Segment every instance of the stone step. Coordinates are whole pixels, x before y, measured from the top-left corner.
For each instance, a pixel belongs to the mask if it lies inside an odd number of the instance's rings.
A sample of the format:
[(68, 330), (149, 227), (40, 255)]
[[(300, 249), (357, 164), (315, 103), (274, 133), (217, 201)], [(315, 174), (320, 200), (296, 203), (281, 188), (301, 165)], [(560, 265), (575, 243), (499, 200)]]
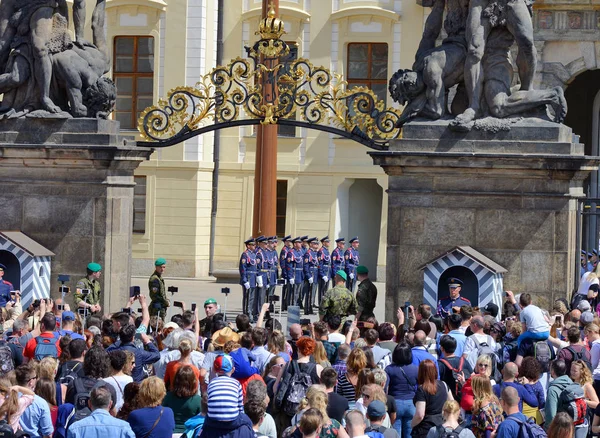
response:
[(435, 140), (428, 139), (403, 138), (399, 140), (394, 140), (390, 142), (390, 151), (407, 152), (436, 152), (440, 153), (449, 152), (458, 152), (474, 154), (478, 153), (517, 154), (548, 154), (552, 155), (556, 154), (561, 155), (584, 155), (584, 145), (581, 143), (509, 140), (498, 140), (494, 141), (484, 140), (471, 140), (465, 139), (457, 141), (445, 138)]

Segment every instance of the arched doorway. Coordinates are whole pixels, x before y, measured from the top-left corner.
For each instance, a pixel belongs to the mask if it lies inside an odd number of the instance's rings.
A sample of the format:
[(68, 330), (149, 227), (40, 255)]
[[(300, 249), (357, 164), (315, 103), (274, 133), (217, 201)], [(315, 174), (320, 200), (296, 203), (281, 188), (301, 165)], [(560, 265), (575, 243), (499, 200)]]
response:
[(21, 282), (21, 269), (19, 261), (15, 255), (10, 252), (6, 250), (0, 250), (0, 263), (4, 265), (6, 268), (3, 279), (11, 283), (16, 290), (20, 290)]
[(461, 289), (461, 295), (469, 300), (473, 306), (478, 306), (479, 300), (479, 285), (477, 277), (470, 269), (463, 266), (452, 266), (443, 272), (439, 279), (438, 286), (438, 300), (448, 296), (449, 295), (448, 282), (448, 278), (455, 277), (463, 281), (463, 285)]

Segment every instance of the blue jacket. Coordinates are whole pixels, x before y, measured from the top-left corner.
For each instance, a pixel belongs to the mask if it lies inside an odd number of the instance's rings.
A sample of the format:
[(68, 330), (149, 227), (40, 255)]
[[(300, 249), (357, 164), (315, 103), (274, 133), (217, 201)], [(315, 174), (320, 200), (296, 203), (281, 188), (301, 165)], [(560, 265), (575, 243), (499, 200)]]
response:
[(294, 249), (288, 252), (288, 257), (286, 261), (286, 266), (288, 270), (288, 279), (294, 278), (295, 284), (301, 284), (303, 280), (303, 254), (302, 249), (298, 250)]
[(243, 353), (245, 353), (242, 348), (237, 349), (237, 350), (230, 352), (230, 355), (233, 360), (235, 370), (231, 377), (238, 379), (242, 379), (247, 378), (255, 374), (260, 374), (260, 370), (258, 368), (251, 366), (247, 356)]
[(255, 438), (255, 434), (252, 428), (252, 421), (244, 414), (240, 414), (237, 419), (228, 422), (212, 420), (210, 417), (206, 417), (200, 436), (202, 438)]
[(257, 257), (255, 253), (247, 249), (242, 254), (240, 260), (239, 268), (240, 276), (240, 284), (243, 285), (247, 282), (249, 283), (251, 288), (256, 287), (256, 279), (257, 271), (259, 268)]
[(336, 247), (333, 251), (331, 255), (331, 259), (332, 263), (331, 268), (331, 273), (330, 277), (333, 278), (335, 274), (338, 270), (345, 270), (345, 263), (343, 251)]
[(359, 251), (351, 247), (346, 250), (344, 254), (345, 266), (345, 271), (348, 275), (351, 274), (356, 274), (356, 269), (360, 263), (359, 258)]
[(331, 268), (332, 264), (331, 262), (331, 258), (328, 248), (322, 247), (317, 251), (317, 256), (319, 261), (319, 265), (318, 272), (319, 277), (327, 276), (329, 280), (331, 277)]
[(257, 248), (255, 253), (256, 255), (256, 263), (258, 275), (262, 277), (263, 287), (266, 287), (268, 284), (268, 274), (269, 268), (268, 264), (267, 255), (268, 250), (260, 248)]
[(537, 396), (535, 393), (532, 385), (523, 385), (518, 383), (510, 382), (505, 382), (498, 384), (494, 385), (493, 390), (494, 393), (499, 399), (501, 394), (502, 389), (507, 386), (510, 386), (516, 389), (520, 398), (519, 403), (519, 409), (522, 413), (523, 406), (523, 402), (527, 403), (530, 407), (538, 407), (539, 404)]
[(316, 251), (311, 249), (306, 252), (304, 259), (304, 263), (303, 267), (304, 271), (304, 279), (308, 280), (311, 277), (316, 284), (317, 279), (318, 269), (318, 256)]
[(132, 352), (135, 356), (135, 362), (136, 364), (132, 371), (132, 377), (135, 382), (140, 383), (144, 378), (143, 366), (146, 365), (152, 364), (160, 360), (160, 353), (155, 345), (152, 343), (145, 344), (149, 351), (147, 351), (136, 347), (133, 343), (129, 343), (121, 345), (121, 341), (118, 341), (106, 349), (107, 352), (119, 350), (128, 351)]
[(290, 249), (285, 246), (281, 249), (279, 257), (279, 263), (281, 270), (281, 276), (282, 278), (287, 280), (288, 279), (287, 274), (288, 276), (286, 261), (288, 254), (288, 253)]
[(0, 307), (5, 307), (7, 302), (11, 301), (10, 291), (14, 290), (13, 285), (9, 282), (5, 280), (0, 280)]

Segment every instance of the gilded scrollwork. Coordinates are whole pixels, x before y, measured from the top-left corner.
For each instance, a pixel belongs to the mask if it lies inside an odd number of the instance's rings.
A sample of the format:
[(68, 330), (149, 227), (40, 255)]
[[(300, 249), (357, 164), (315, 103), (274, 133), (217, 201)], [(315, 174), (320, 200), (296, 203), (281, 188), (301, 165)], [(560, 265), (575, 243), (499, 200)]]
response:
[[(232, 123), (243, 124), (244, 119), (250, 124), (276, 124), (282, 119), (291, 124), (301, 122), (306, 126), (329, 131), (336, 130), (347, 137), (360, 138), (363, 143), (382, 149), (390, 139), (399, 137), (401, 131), (396, 126), (401, 114), (399, 110), (385, 106), (385, 102), (377, 98), (373, 91), (365, 87), (351, 88), (341, 75), (321, 66), (315, 67), (309, 60), (301, 58), (291, 61), (284, 60), (290, 52), (289, 45), (280, 39), (283, 33), (283, 23), (272, 14), (261, 22), (259, 29), (260, 39), (251, 47), (246, 47), (248, 58), (235, 58), (227, 65), (217, 67), (205, 76), (193, 87), (179, 87), (170, 91), (167, 98), (159, 101), (157, 105), (146, 109), (139, 118), (139, 129), (145, 139), (151, 142), (168, 142), (172, 144), (178, 138), (191, 136), (195, 131), (213, 124), (216, 129)], [(265, 84), (273, 92), (265, 93)]]

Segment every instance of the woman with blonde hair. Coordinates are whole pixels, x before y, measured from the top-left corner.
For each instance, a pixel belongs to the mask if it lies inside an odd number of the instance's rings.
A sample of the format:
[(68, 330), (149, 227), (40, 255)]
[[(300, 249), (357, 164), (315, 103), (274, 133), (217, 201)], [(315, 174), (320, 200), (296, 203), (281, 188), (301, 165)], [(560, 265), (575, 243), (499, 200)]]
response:
[(503, 411), (497, 398), (493, 393), (492, 386), (488, 377), (481, 375), (474, 375), (471, 381), (474, 397), (472, 415), (472, 430), (477, 438), (490, 438), (491, 434), (503, 420)]
[[(282, 332), (278, 330), (274, 330), (268, 337), (267, 348), (270, 353), (277, 356), (283, 357), (286, 363), (291, 359), (290, 355), (286, 351), (286, 347), (285, 345), (286, 341), (285, 337)], [(315, 361), (318, 363), (320, 361)]]
[(137, 405), (140, 407), (130, 413), (127, 420), (136, 436), (137, 437), (157, 438), (162, 437), (172, 436), (175, 425), (174, 414), (171, 408), (161, 406), (166, 393), (166, 389), (164, 381), (154, 375), (142, 381), (140, 385), (137, 397)]
[(358, 378), (359, 372), (367, 366), (367, 359), (363, 350), (359, 348), (354, 348), (348, 357), (346, 364), (347, 369), (345, 373), (340, 373), (338, 377), (337, 386), (337, 393), (345, 397), (348, 401), (351, 409), (353, 409), (357, 399), (357, 393), (356, 389), (358, 384)]
[(28, 388), (17, 386), (11, 386), (10, 381), (4, 379), (0, 379), (0, 420), (4, 420), (11, 425), (15, 433), (20, 429), (19, 420), (25, 409), (33, 403), (35, 393)]
[[(52, 357), (44, 357), (38, 365), (38, 379), (48, 379), (55, 382), (58, 370), (59, 362), (58, 360)], [(56, 382), (55, 397), (57, 402), (56, 406), (60, 405), (64, 402), (64, 398), (66, 394), (67, 390), (67, 385)]]
[(191, 355), (196, 346), (188, 339), (183, 339), (179, 344), (179, 350), (181, 354), (180, 359), (169, 362), (167, 365), (164, 377), (164, 381), (167, 388), (171, 391), (172, 389), (172, 382), (177, 371), (181, 366), (190, 365), (198, 381), (200, 380), (200, 372), (198, 368), (192, 364)]
[(472, 431), (460, 424), (460, 407), (457, 401), (452, 400), (446, 402), (443, 407), (442, 414), (444, 421), (441, 426), (432, 427), (427, 434), (427, 438), (438, 438), (444, 436), (450, 436), (453, 432), (458, 435), (459, 438), (475, 438)]
[(323, 368), (326, 368), (331, 366), (330, 362), (328, 361), (327, 354), (322, 342), (318, 339), (316, 342), (315, 350), (313, 354), (313, 357), (316, 363), (320, 364)]
[(285, 431), (283, 436), (288, 437), (301, 438), (302, 434), (298, 427), (304, 413), (309, 409), (315, 409), (319, 411), (323, 418), (322, 426), (319, 435), (320, 438), (348, 438), (348, 435), (344, 429), (337, 420), (329, 418), (327, 414), (328, 395), (323, 385), (312, 385), (307, 390), (305, 398), (300, 404), (298, 413), (292, 421), (293, 427)]
[(588, 407), (588, 411), (594, 411), (600, 402), (600, 401), (593, 386), (593, 379), (590, 371), (584, 361), (580, 360), (576, 360), (571, 363), (570, 376), (574, 383), (578, 383), (583, 388), (586, 403)]
[(474, 394), (472, 386), (472, 378), (477, 375), (483, 376), (489, 380), (492, 386), (496, 384), (494, 380), (490, 378), (492, 371), (492, 361), (490, 355), (480, 355), (477, 360), (474, 372), (466, 381), (462, 374), (458, 375), (457, 380), (460, 386), (462, 387), (460, 404), (465, 421), (468, 426), (470, 425), (474, 401)]
[[(368, 406), (374, 401), (381, 401), (387, 407), (388, 400), (386, 394), (380, 385), (374, 383), (370, 383), (362, 386), (360, 397), (356, 404), (356, 410), (358, 410), (366, 416)], [(386, 428), (391, 428), (393, 423), (388, 412), (386, 414), (382, 422), (382, 426)]]

